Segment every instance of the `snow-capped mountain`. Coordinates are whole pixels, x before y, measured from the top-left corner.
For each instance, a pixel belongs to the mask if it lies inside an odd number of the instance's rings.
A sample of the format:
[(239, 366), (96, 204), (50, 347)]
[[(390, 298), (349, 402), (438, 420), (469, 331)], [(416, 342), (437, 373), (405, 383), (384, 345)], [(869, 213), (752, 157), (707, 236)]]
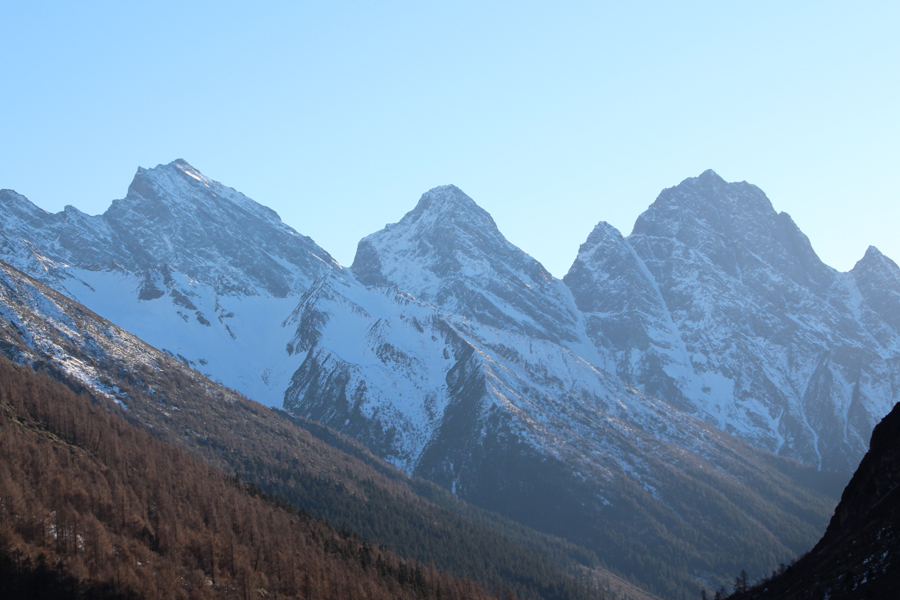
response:
[[(537, 261), (507, 241), (489, 215), (454, 185), (432, 189), (399, 222), (361, 240), (352, 269), (343, 269), (313, 242), (283, 224), (274, 212), (207, 178), (182, 161), (138, 172), (126, 196), (101, 216), (89, 217), (72, 208), (51, 216), (12, 191), (0, 192), (0, 257), (161, 349), (253, 398), (314, 419), (360, 440), (396, 465), (448, 488), (461, 497), (586, 546), (624, 573), (638, 572), (635, 556), (662, 553), (659, 572), (674, 568), (681, 585), (748, 567), (766, 569), (802, 550), (818, 537), (833, 504), (807, 483), (817, 476), (767, 451), (800, 458), (820, 469), (848, 471), (864, 451), (868, 432), (896, 399), (900, 278), (896, 265), (872, 249), (849, 275), (821, 264), (803, 234), (752, 185), (726, 183), (710, 171), (662, 193), (627, 239), (605, 223), (595, 228), (564, 281), (553, 278)], [(753, 541), (736, 550), (731, 540), (743, 535)]]
[[(900, 269), (873, 247), (850, 273), (841, 274), (823, 264), (788, 215), (776, 213), (760, 189), (745, 183), (727, 183), (710, 171), (663, 192), (626, 238), (603, 222), (593, 230), (563, 282), (503, 237), (490, 215), (455, 186), (441, 186), (424, 194), (414, 209), (395, 224), (361, 240), (350, 274), (321, 248), (280, 221), (277, 214), (179, 161), (147, 170), (139, 169), (124, 199), (115, 201), (103, 215), (89, 216), (72, 207), (50, 215), (11, 190), (0, 191), (0, 257), (216, 379), (272, 406), (283, 404), (336, 424), (340, 409), (328, 400), (314, 374), (327, 372), (321, 361), (343, 361), (348, 398), (374, 397), (406, 380), (412, 382), (398, 408), (383, 404), (372, 422), (345, 418), (347, 429), (411, 470), (421, 467), (450, 403), (443, 376), (449, 359), (476, 347), (477, 359), (503, 365), (500, 389), (537, 407), (536, 397), (587, 397), (614, 415), (618, 391), (631, 386), (757, 446), (824, 468), (849, 472), (863, 452), (872, 426), (894, 403), (900, 376)], [(368, 342), (401, 336), (380, 353), (397, 359), (362, 376), (364, 357), (350, 354), (353, 323), (366, 324)], [(329, 301), (356, 307), (345, 317), (332, 308)], [(452, 486), (454, 468), (441, 475)]]
[(540, 263), (510, 243), (500, 232), (490, 215), (457, 187), (449, 185), (435, 188), (422, 195), (416, 207), (398, 222), (360, 240), (351, 270), (360, 282), (368, 286), (392, 285), (440, 308), (448, 315), (476, 321), (538, 339), (578, 342), (577, 312), (564, 285), (549, 274)]
[(638, 218), (632, 234), (626, 238), (608, 224), (599, 223), (583, 246), (565, 279), (584, 315), (586, 331), (609, 369), (628, 382), (721, 429), (734, 433), (752, 444), (829, 470), (852, 471), (864, 453), (874, 424), (897, 402), (900, 382), (900, 269), (873, 247), (850, 273), (840, 273), (820, 262), (807, 239), (786, 213), (777, 213), (763, 192), (749, 183), (727, 183), (711, 170), (662, 192), (650, 208)]
[(327, 272), (341, 269), (325, 250), (283, 223), (275, 212), (206, 177), (181, 159), (152, 169), (139, 168), (124, 199), (115, 201), (103, 215), (89, 216), (70, 206), (56, 214), (48, 213), (13, 191), (0, 190), (0, 258), (69, 296), (150, 343), (220, 381), (270, 405), (279, 405), (294, 368), (284, 350), (291, 334), (281, 324), (313, 282)]

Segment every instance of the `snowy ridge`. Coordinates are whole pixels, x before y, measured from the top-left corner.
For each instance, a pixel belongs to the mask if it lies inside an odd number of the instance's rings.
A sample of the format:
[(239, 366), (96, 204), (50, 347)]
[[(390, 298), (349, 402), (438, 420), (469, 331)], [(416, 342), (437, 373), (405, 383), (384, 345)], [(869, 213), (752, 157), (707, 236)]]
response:
[[(105, 214), (91, 217), (72, 207), (50, 215), (11, 190), (0, 191), (0, 258), (70, 296), (194, 368), (265, 403), (314, 413), (340, 429), (344, 423), (406, 468), (414, 470), (442, 428), (441, 412), (453, 408), (453, 379), (467, 373), (473, 423), (496, 407), (513, 414), (539, 452), (555, 452), (550, 441), (581, 416), (560, 417), (585, 399), (605, 414), (639, 420), (651, 397), (752, 444), (826, 469), (849, 470), (864, 450), (871, 427), (896, 402), (900, 376), (900, 268), (872, 247), (851, 273), (840, 274), (820, 262), (803, 233), (752, 184), (727, 183), (710, 170), (662, 192), (626, 238), (604, 222), (595, 227), (563, 281), (554, 279), (539, 263), (506, 240), (489, 214), (455, 186), (440, 186), (423, 194), (414, 209), (394, 224), (361, 240), (350, 274), (310, 240), (281, 222), (277, 214), (179, 160), (151, 169), (139, 169), (124, 199), (114, 201)], [(346, 396), (347, 416), (333, 406), (326, 420), (326, 383)]]
[[(136, 337), (111, 325), (89, 312), (84, 311), (73, 302), (41, 284), (29, 280), (18, 271), (0, 261), (0, 344), (5, 355), (19, 364), (29, 364), (36, 360), (48, 362), (89, 388), (116, 401), (124, 407), (123, 396), (107, 375), (105, 370), (115, 363), (131, 365), (142, 364), (151, 368), (158, 368), (153, 351)], [(33, 353), (29, 356), (20, 350), (20, 343)]]

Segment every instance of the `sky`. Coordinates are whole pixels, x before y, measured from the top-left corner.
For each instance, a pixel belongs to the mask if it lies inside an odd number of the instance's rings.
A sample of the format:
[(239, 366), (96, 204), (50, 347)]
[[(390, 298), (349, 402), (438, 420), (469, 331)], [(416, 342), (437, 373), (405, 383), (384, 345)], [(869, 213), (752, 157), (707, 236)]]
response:
[(125, 194), (136, 169), (183, 158), (205, 174), (276, 210), (284, 222), (316, 241), (344, 265), (351, 265), (358, 240), (403, 217), (432, 186), (454, 183), (490, 213), (505, 236), (562, 278), (596, 222), (607, 221), (625, 233), (662, 190), (711, 168), (728, 181), (749, 181), (764, 190), (777, 210), (789, 213), (827, 264), (845, 272), (872, 246), (899, 262), (900, 10), (899, 2), (463, 2), (227, 2), (45, 2), (38, 0), (0, 5), (0, 188), (14, 189), (51, 213), (69, 204), (96, 215)]

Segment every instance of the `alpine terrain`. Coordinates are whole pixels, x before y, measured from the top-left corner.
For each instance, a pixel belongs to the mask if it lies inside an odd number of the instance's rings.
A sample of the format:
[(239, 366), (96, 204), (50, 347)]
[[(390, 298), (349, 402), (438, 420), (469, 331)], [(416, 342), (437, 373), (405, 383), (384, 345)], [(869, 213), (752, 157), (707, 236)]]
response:
[[(454, 185), (431, 189), (402, 220), (361, 240), (352, 267), (343, 269), (325, 251), (281, 222), (275, 213), (199, 173), (182, 160), (138, 172), (126, 196), (97, 217), (70, 208), (50, 215), (14, 192), (0, 191), (0, 258), (199, 371), (255, 399), (349, 435), (406, 472), (431, 480), (469, 503), (492, 510), (595, 553), (608, 568), (667, 598), (716, 586), (742, 568), (761, 574), (811, 547), (822, 533), (836, 501), (836, 493), (863, 455), (873, 426), (897, 402), (900, 383), (900, 269), (873, 247), (849, 274), (821, 264), (803, 233), (752, 184), (725, 182), (710, 170), (662, 192), (627, 238), (603, 222), (591, 233), (564, 280), (556, 279), (534, 259), (505, 239), (490, 215)], [(66, 349), (52, 359), (91, 388), (117, 398), (117, 390), (96, 365), (66, 359)], [(17, 316), (21, 337), (30, 331)]]

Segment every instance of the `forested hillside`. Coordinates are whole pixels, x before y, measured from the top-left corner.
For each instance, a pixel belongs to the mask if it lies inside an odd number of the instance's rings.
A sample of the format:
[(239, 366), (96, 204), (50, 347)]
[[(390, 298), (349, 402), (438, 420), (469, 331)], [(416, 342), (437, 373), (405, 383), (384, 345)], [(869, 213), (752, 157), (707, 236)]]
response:
[(382, 547), (373, 546), (346, 527), (337, 530), (325, 521), (277, 500), (132, 426), (85, 394), (78, 395), (46, 374), (35, 374), (0, 357), (0, 595), (4, 598), (239, 598), (260, 597), (345, 598), (489, 598), (489, 594), (470, 581), (452, 578), (427, 566), (402, 560)]

